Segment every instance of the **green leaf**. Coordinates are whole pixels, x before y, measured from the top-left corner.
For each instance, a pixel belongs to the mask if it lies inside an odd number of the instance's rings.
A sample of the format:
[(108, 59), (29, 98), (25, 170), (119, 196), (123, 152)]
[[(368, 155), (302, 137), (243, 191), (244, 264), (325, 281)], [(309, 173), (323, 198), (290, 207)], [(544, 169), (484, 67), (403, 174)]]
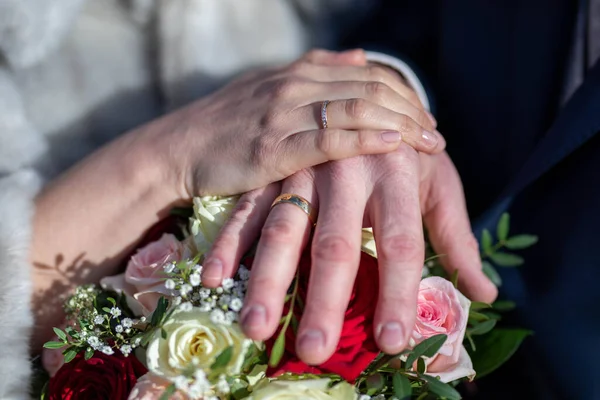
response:
[(229, 346), (226, 348), (218, 355), (213, 363), (210, 368), (214, 371), (215, 370), (226, 366), (230, 361), (232, 357), (233, 353), (233, 346)]
[(468, 319), (469, 317), (469, 322), (477, 322), (486, 321), (490, 319), (489, 316), (486, 315), (475, 311), (470, 311), (469, 314)]
[(76, 357), (78, 353), (75, 349), (71, 348), (62, 353), (64, 354), (64, 362), (67, 363), (71, 361)]
[(412, 389), (410, 381), (403, 375), (397, 372), (393, 375), (392, 380), (393, 386), (394, 396), (398, 398), (398, 400), (410, 400), (412, 395)]
[(502, 284), (502, 280), (500, 276), (494, 267), (487, 261), (483, 261), (482, 264), (482, 269), (485, 275), (499, 288)]
[(65, 329), (66, 334), (72, 337), (76, 337), (78, 336), (78, 332), (72, 327), (71, 326), (67, 326)]
[(65, 332), (64, 332), (60, 329), (55, 327), (53, 329), (58, 338), (65, 342), (67, 341), (67, 337)]
[(152, 315), (151, 321), (151, 325), (154, 326), (158, 326), (162, 321), (165, 313), (168, 306), (168, 302), (165, 297), (160, 297), (156, 308)]
[(58, 349), (63, 347), (67, 345), (67, 343), (63, 342), (54, 341), (51, 341), (44, 343), (43, 347), (49, 349)]
[(271, 354), (269, 360), (269, 366), (274, 367), (278, 365), (283, 355), (285, 348), (285, 330), (282, 329), (274, 343), (274, 344), (271, 350)]
[(487, 303), (474, 301), (472, 302), (471, 303), (470, 310), (477, 310), (491, 308), (492, 306), (492, 305)]
[(407, 368), (411, 368), (415, 361), (421, 356), (432, 357), (436, 354), (443, 345), (447, 338), (447, 335), (443, 334), (439, 334), (431, 337), (425, 340), (416, 346), (408, 356), (406, 362)]
[(461, 396), (451, 385), (444, 383), (432, 376), (428, 375), (420, 375), (421, 378), (427, 382), (430, 391), (448, 400), (460, 400)]
[(457, 269), (452, 273), (451, 282), (456, 289), (458, 286), (458, 278), (459, 270)]
[(160, 400), (169, 400), (176, 390), (176, 388), (174, 384), (171, 384), (164, 390), (159, 399)]
[(503, 213), (498, 223), (497, 228), (497, 237), (499, 241), (504, 241), (507, 239), (509, 231), (510, 223), (510, 217), (508, 213)]
[(497, 320), (493, 319), (489, 319), (491, 320), (484, 321), (470, 329), (470, 334), (473, 335), (482, 335), (487, 333), (492, 330), (495, 326), (497, 322)]
[(532, 334), (531, 330), (515, 329), (497, 328), (484, 335), (477, 336), (473, 339), (477, 347), (478, 351), (474, 352), (469, 352), (472, 360), (474, 369), (477, 371), (477, 378), (480, 378), (494, 371), (512, 356), (526, 337)]
[(426, 367), (424, 359), (421, 356), (417, 361), (417, 372), (421, 374), (425, 373), (426, 369)]
[(161, 326), (160, 332), (161, 330), (161, 335), (162, 339), (166, 340), (168, 335), (167, 336), (167, 331), (163, 328)]
[(489, 255), (489, 257), (496, 265), (504, 267), (514, 267), (522, 265), (524, 261), (523, 258), (517, 255), (509, 253), (498, 252)]
[(85, 350), (84, 358), (86, 361), (90, 359), (91, 359), (94, 354), (94, 352), (93, 348), (89, 347)]
[(504, 312), (513, 310), (516, 306), (516, 304), (512, 301), (505, 300), (501, 300), (493, 303), (492, 306), (494, 309), (499, 311)]
[(524, 249), (530, 247), (538, 242), (538, 237), (534, 235), (522, 234), (511, 237), (506, 240), (505, 245), (508, 249), (515, 250)]
[(108, 301), (114, 306), (116, 306), (116, 302), (114, 298), (110, 297), (107, 297), (107, 301)]
[(106, 307), (102, 307), (102, 311), (103, 311), (108, 314), (110, 314), (111, 311), (110, 308)]
[(490, 230), (485, 229), (482, 231), (481, 240), (481, 246), (484, 253), (489, 253), (492, 249), (492, 237), (489, 231)]

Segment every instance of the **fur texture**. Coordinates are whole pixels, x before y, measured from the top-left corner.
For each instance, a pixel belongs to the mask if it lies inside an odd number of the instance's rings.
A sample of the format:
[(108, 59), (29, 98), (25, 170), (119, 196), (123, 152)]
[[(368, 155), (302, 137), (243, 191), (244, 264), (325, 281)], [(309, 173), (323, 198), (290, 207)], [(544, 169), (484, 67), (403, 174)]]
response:
[(301, 21), (293, 2), (280, 0), (242, 1), (220, 0), (0, 0), (0, 61), (0, 109), (0, 399), (28, 399), (30, 371), (28, 342), (33, 323), (29, 303), (31, 293), (30, 268), (28, 258), (34, 197), (41, 185), (111, 138), (162, 113), (164, 105), (179, 106), (213, 89), (234, 74), (259, 64), (281, 63), (293, 59), (307, 49), (306, 20)]

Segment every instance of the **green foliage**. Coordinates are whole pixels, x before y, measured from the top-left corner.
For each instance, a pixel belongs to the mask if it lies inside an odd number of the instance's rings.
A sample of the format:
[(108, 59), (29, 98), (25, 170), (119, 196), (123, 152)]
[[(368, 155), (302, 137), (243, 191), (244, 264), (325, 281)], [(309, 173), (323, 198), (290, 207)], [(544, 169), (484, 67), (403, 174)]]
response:
[(174, 393), (176, 392), (176, 388), (174, 384), (171, 384), (164, 390), (159, 399), (160, 400), (169, 400)]
[(67, 344), (66, 342), (50, 341), (45, 343), (44, 343), (43, 347), (49, 349), (58, 349), (66, 346)]
[(223, 350), (216, 358), (212, 365), (210, 367), (213, 371), (224, 367), (227, 366), (231, 359), (233, 354), (233, 346), (229, 346)]
[(450, 400), (461, 400), (461, 395), (450, 385), (442, 382), (438, 379), (434, 377), (427, 375), (421, 375), (421, 378), (427, 382), (430, 391), (445, 399)]
[(496, 231), (497, 237), (499, 241), (505, 241), (508, 237), (509, 230), (510, 224), (510, 217), (508, 213), (503, 213), (501, 216), (497, 225)]
[(398, 400), (410, 400), (412, 393), (412, 387), (410, 381), (403, 375), (397, 372), (393, 376), (392, 380), (393, 386), (393, 390), (394, 396), (398, 398)]
[(298, 293), (299, 277), (297, 273), (294, 280), (292, 292), (289, 299), (289, 307), (287, 313), (284, 317), (281, 329), (277, 337), (271, 350), (269, 361), (269, 366), (274, 367), (278, 365), (284, 353), (285, 349), (286, 333), (294, 315), (294, 308), (299, 298)]
[(498, 287), (502, 286), (502, 281), (500, 276), (496, 270), (489, 262), (484, 260), (483, 262), (482, 260), (482, 269), (485, 275)]
[(160, 325), (164, 319), (166, 311), (168, 307), (168, 300), (164, 297), (161, 296), (159, 300), (156, 308), (152, 315), (151, 321), (151, 325), (155, 327)]
[(416, 346), (408, 356), (406, 362), (407, 368), (411, 368), (413, 364), (418, 358), (423, 356), (428, 357), (433, 357), (439, 350), (443, 345), (447, 338), (447, 335), (443, 334), (439, 334), (431, 337), (425, 340)]
[(478, 378), (484, 377), (499, 367), (511, 357), (521, 344), (526, 337), (532, 334), (530, 330), (518, 329), (496, 328), (485, 334), (474, 338), (477, 351), (469, 351)]
[(523, 258), (517, 255), (509, 253), (503, 252), (498, 252), (494, 253), (490, 253), (489, 257), (496, 265), (504, 267), (514, 267), (522, 265), (524, 262)]
[(517, 250), (524, 249), (530, 247), (538, 242), (538, 237), (534, 235), (522, 234), (524, 235), (517, 235), (507, 239), (505, 245), (509, 249), (513, 250)]

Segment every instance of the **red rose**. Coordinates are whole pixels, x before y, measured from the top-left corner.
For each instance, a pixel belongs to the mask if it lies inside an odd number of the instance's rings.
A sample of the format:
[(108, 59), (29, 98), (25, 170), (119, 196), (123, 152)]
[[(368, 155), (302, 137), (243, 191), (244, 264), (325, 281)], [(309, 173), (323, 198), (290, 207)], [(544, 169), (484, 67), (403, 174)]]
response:
[[(376, 259), (364, 253), (361, 253), (360, 265), (351, 297), (345, 316), (339, 343), (334, 354), (324, 363), (318, 366), (309, 366), (298, 359), (295, 350), (295, 334), (290, 326), (286, 333), (286, 348), (282, 360), (278, 366), (267, 371), (271, 375), (278, 375), (286, 372), (319, 374), (324, 373), (333, 373), (341, 376), (352, 383), (375, 358), (379, 353), (374, 337), (373, 328), (373, 321), (378, 292), (378, 267)], [(305, 301), (310, 269), (310, 253), (306, 252), (299, 263), (300, 275), (298, 295)], [(267, 350), (269, 354), (278, 333), (267, 343)], [(299, 319), (301, 311), (297, 309), (293, 311)], [(283, 313), (288, 313), (286, 308)]]
[(92, 358), (86, 361), (82, 353), (78, 354), (71, 362), (65, 364), (49, 382), (47, 399), (52, 400), (70, 400), (83, 399), (87, 400), (102, 399), (118, 400), (127, 399), (138, 378), (147, 372), (146, 368), (133, 356), (125, 357), (119, 353), (109, 356), (97, 351)]

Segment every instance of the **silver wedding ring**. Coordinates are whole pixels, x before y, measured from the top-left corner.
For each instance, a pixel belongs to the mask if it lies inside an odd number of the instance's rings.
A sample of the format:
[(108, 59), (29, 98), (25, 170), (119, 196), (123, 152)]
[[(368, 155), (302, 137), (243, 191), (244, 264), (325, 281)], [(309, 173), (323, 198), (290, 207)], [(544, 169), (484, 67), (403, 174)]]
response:
[(328, 126), (327, 111), (327, 107), (330, 102), (329, 100), (324, 100), (326, 101), (323, 101), (321, 109), (321, 120), (323, 129), (326, 129)]

